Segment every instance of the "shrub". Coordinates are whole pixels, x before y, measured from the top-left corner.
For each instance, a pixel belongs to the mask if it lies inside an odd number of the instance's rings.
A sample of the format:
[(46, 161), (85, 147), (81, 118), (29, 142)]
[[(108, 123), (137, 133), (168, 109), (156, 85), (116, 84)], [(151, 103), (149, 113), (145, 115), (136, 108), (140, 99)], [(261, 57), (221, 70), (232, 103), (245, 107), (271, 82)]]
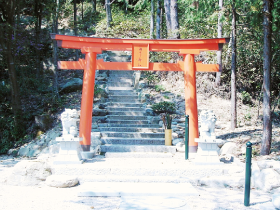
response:
[(170, 114), (174, 114), (176, 110), (175, 105), (175, 103), (169, 102), (163, 101), (165, 102), (160, 102), (153, 105), (152, 106), (152, 110), (156, 113), (161, 115), (165, 129), (171, 129), (172, 119), (172, 115)]
[(164, 89), (163, 85), (155, 85), (155, 90), (156, 92), (165, 91), (165, 87)]

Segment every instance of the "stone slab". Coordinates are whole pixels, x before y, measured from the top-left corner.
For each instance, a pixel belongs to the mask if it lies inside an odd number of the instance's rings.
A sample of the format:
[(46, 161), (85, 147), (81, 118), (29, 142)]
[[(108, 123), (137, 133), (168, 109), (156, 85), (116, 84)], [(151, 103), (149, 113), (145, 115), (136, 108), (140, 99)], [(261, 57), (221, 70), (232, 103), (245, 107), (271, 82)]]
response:
[(155, 153), (143, 152), (132, 152), (134, 153), (126, 152), (107, 152), (105, 155), (106, 158), (172, 158), (173, 154), (171, 153), (161, 153), (153, 152)]
[(108, 196), (110, 197), (115, 196), (170, 196), (174, 197), (178, 196), (182, 197), (183, 196), (198, 196), (199, 194), (195, 188), (189, 183), (142, 183), (120, 182), (89, 182), (81, 185), (78, 195), (80, 197), (85, 197)]
[(144, 197), (136, 197), (138, 198), (132, 197), (122, 197), (122, 199), (121, 204), (119, 209), (122, 210), (150, 210), (168, 210), (172, 209), (177, 210), (191, 210), (191, 209), (184, 198), (180, 197), (174, 197), (170, 196), (166, 197), (150, 196)]

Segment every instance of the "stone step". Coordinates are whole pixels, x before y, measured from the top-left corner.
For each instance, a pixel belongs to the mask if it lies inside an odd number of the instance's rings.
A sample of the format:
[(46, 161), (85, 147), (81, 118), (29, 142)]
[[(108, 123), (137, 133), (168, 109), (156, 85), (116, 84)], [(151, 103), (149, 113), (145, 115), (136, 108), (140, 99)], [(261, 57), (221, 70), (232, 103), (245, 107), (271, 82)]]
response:
[(125, 111), (109, 111), (108, 114), (111, 115), (120, 115), (135, 116), (144, 116), (145, 114), (145, 112), (143, 111), (127, 111), (123, 110)]
[[(130, 209), (141, 210), (150, 210), (154, 209), (168, 210), (172, 209), (183, 210), (187, 210), (191, 209), (187, 204), (185, 197), (188, 196), (199, 196), (198, 191), (189, 183), (150, 183), (120, 182), (85, 182), (79, 189), (78, 196), (83, 197), (98, 197), (103, 196), (118, 197), (122, 197), (123, 199), (120, 206), (120, 210), (126, 210)], [(153, 199), (150, 199), (152, 195)]]
[(174, 146), (156, 145), (126, 145), (116, 144), (112, 145), (108, 144), (109, 145), (101, 145), (101, 152), (155, 152), (170, 153), (175, 154), (176, 152), (176, 147)]
[(101, 137), (102, 144), (104, 144), (108, 146), (121, 145), (131, 145), (135, 146), (142, 145), (164, 145), (165, 143), (165, 142), (164, 138), (137, 138), (119, 137)]
[(139, 103), (125, 103), (115, 102), (112, 102), (108, 103), (107, 109), (108, 107), (110, 111), (110, 108), (139, 108), (144, 107), (143, 104)]
[(110, 76), (133, 76), (134, 71), (133, 70), (129, 71), (125, 71), (113, 70), (115, 71), (110, 71), (109, 77)]
[(124, 82), (131, 83), (132, 85), (133, 81), (133, 78), (131, 77), (132, 78), (124, 77), (110, 77), (108, 81), (109, 82)]
[(107, 86), (108, 87), (131, 87), (132, 85), (132, 83), (121, 82), (117, 82), (111, 83), (113, 82), (109, 83), (108, 81)]
[(130, 95), (134, 96), (138, 96), (138, 94), (132, 90), (111, 90), (110, 89), (109, 96), (119, 95), (123, 95), (121, 96), (126, 95), (130, 96)]
[(114, 132), (108, 131), (106, 132), (101, 132), (102, 137), (114, 137), (131, 138), (163, 138), (165, 137), (165, 133), (149, 133), (133, 132)]
[(134, 100), (138, 100), (138, 95), (111, 95), (110, 97), (109, 95), (109, 100), (112, 102), (114, 102), (115, 99), (120, 99), (122, 101), (131, 100), (129, 99)]
[(136, 112), (141, 112), (145, 113), (143, 108), (139, 107), (122, 107), (118, 108), (120, 107), (115, 107), (107, 106), (107, 111), (110, 112), (133, 112), (131, 113)]
[(118, 97), (116, 98), (110, 99), (110, 102), (119, 102), (134, 103), (139, 103), (138, 97), (136, 97), (136, 99), (125, 97), (126, 98)]
[(132, 125), (130, 124), (139, 125), (148, 125), (149, 123), (149, 121), (147, 120), (140, 120), (142, 121), (136, 120), (115, 120), (107, 119), (106, 122), (112, 124), (117, 124)]
[(119, 115), (107, 115), (107, 121), (110, 120), (110, 121), (113, 120), (123, 121), (124, 120), (143, 120), (147, 121), (147, 116), (131, 116), (121, 115), (123, 116)]
[[(115, 175), (82, 175), (80, 176), (79, 177), (79, 184), (83, 184), (87, 182), (118, 182), (125, 183), (129, 182), (136, 183), (188, 183), (190, 180), (187, 178), (182, 178), (178, 176), (130, 176), (119, 175), (121, 176)], [(132, 153), (124, 153), (127, 154), (134, 154)]]
[(135, 152), (131, 153), (125, 152), (124, 153), (120, 152), (106, 152), (105, 155), (106, 158), (172, 158), (173, 156), (174, 155), (170, 153), (166, 153), (148, 152)]
[(132, 125), (127, 126), (129, 125), (121, 127), (103, 127), (99, 126), (100, 131), (103, 132), (109, 131), (112, 132), (156, 132), (164, 132), (164, 130), (163, 128), (159, 128), (159, 125), (151, 125), (155, 127), (154, 128), (152, 127), (148, 128), (142, 127), (139, 126), (141, 125), (135, 125), (135, 127), (130, 126)]
[(109, 91), (114, 90), (129, 90), (133, 91), (134, 89), (134, 87), (111, 87), (113, 86), (109, 87), (108, 88)]
[[(75, 164), (71, 165), (51, 165), (52, 175), (72, 175), (79, 176), (86, 175), (93, 176), (95, 175), (106, 176), (170, 176), (184, 178), (193, 178), (197, 180), (200, 178), (210, 176), (220, 176), (228, 174), (228, 170), (232, 168), (232, 164), (214, 165), (197, 165), (192, 163), (194, 162), (185, 159), (185, 153), (179, 153), (181, 154), (176, 153), (172, 158), (164, 158), (164, 160), (160, 158), (119, 158), (117, 161), (113, 158), (105, 158), (104, 156), (100, 155), (79, 165)], [(153, 147), (161, 147), (168, 148), (168, 146), (150, 146)], [(124, 146), (127, 147), (136, 147), (134, 146)], [(149, 147), (147, 146), (137, 146), (140, 147)], [(152, 152), (158, 153), (156, 150)]]

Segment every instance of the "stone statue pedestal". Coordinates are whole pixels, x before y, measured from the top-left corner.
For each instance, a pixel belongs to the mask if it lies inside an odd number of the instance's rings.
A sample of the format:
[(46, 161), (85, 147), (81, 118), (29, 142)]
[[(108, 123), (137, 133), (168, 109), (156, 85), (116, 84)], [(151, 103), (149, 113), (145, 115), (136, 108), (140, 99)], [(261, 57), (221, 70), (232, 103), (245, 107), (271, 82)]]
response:
[(78, 136), (78, 132), (77, 123), (79, 120), (79, 113), (77, 110), (73, 109), (65, 109), (65, 111), (61, 114), (61, 118), (63, 130), (63, 134), (62, 137), (57, 137), (56, 140), (60, 142), (60, 147), (59, 154), (55, 161), (52, 163), (57, 164), (79, 164), (83, 163), (80, 152), (80, 146), (79, 142), (83, 139), (79, 137)]
[(80, 145), (79, 143), (80, 139), (78, 136), (77, 138), (57, 137), (56, 140), (60, 142), (60, 147), (59, 154), (55, 161), (52, 163), (57, 164), (81, 164), (83, 163), (80, 152)]
[(194, 162), (196, 163), (194, 164), (204, 164), (208, 165), (215, 164), (223, 164), (223, 162), (220, 162), (219, 158), (218, 149), (219, 151), (218, 144), (223, 142), (223, 140), (219, 139), (215, 139), (207, 138), (209, 139), (201, 138), (197, 138), (196, 137), (195, 142), (198, 142), (198, 148), (196, 157)]

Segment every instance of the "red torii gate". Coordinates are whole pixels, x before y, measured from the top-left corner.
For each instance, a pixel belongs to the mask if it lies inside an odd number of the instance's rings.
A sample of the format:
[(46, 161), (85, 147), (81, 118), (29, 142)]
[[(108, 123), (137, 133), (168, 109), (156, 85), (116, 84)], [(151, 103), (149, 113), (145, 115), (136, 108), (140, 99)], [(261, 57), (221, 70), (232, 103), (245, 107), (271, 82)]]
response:
[[(85, 59), (79, 59), (79, 61), (58, 61), (58, 69), (83, 69), (84, 71), (82, 95), (80, 121), (80, 127), (79, 136), (83, 139), (80, 143), (83, 151), (89, 151), (91, 143), (91, 135), (92, 113), (94, 93), (95, 75), (95, 70), (135, 70), (158, 71), (183, 71), (185, 84), (185, 103), (186, 115), (189, 115), (189, 152), (196, 152), (197, 148), (197, 144), (194, 140), (199, 137), (198, 124), (197, 98), (196, 95), (196, 72), (218, 72), (219, 68), (218, 64), (204, 64), (194, 61), (194, 55), (198, 54), (202, 51), (218, 50), (222, 50), (223, 43), (229, 43), (229, 38), (174, 40), (132, 39), (121, 39), (103, 38), (83, 37), (51, 34), (51, 38), (57, 41), (58, 47), (74, 49), (80, 49), (83, 54), (85, 54)], [(132, 51), (132, 62), (105, 62), (102, 60), (96, 60), (96, 55), (102, 53), (102, 50)], [(162, 51), (177, 52), (184, 57), (184, 61), (180, 61), (177, 63), (149, 63), (149, 51)]]

